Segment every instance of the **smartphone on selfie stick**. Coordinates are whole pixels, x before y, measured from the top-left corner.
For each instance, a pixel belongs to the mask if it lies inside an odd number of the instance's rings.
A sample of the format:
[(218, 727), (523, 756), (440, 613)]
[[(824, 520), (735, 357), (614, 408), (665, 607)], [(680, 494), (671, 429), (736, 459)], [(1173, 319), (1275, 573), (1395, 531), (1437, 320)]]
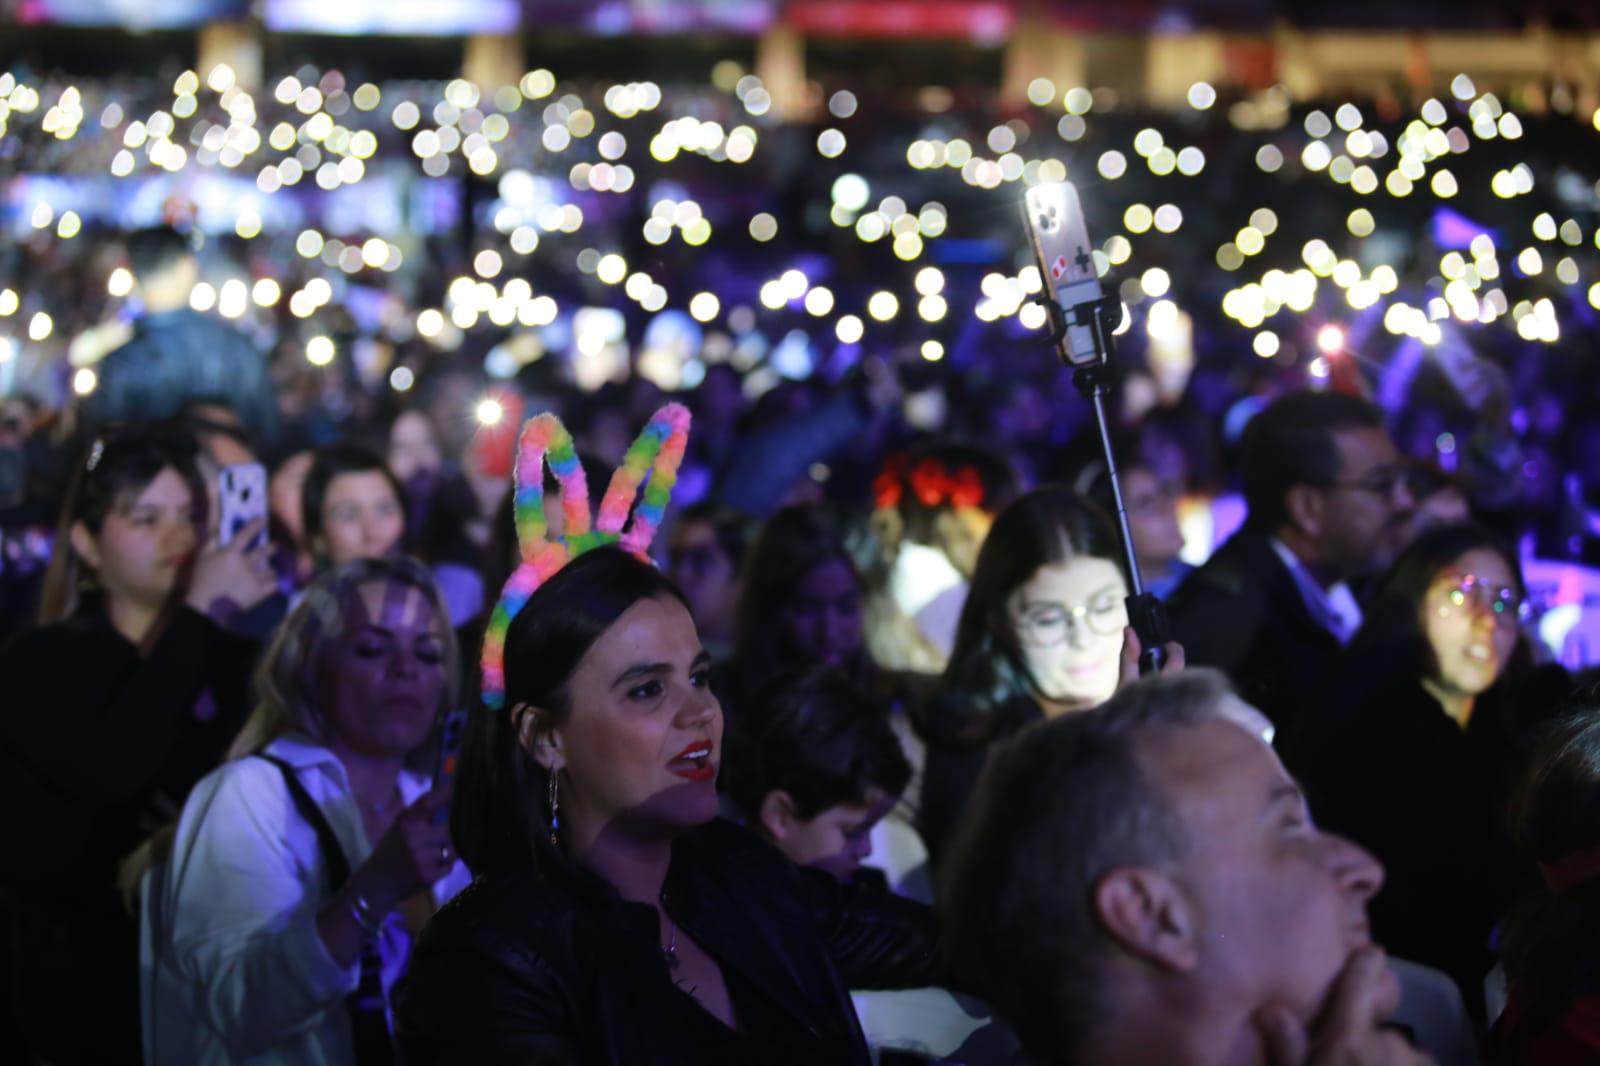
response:
[(1120, 477), (1112, 446), (1105, 401), (1111, 390), (1110, 359), (1114, 351), (1114, 332), (1122, 316), (1121, 300), (1104, 294), (1094, 264), (1086, 223), (1076, 188), (1070, 181), (1040, 184), (1027, 190), (1023, 203), (1024, 219), (1046, 289), (1035, 299), (1047, 309), (1052, 337), (1063, 361), (1073, 369), (1074, 383), (1093, 408), (1115, 509), (1115, 518), (1130, 580), (1131, 594), (1126, 601), (1129, 620), (1141, 642), (1140, 674), (1158, 673), (1165, 661), (1164, 645), (1170, 639), (1165, 612), (1160, 600), (1144, 589), (1126, 512)]

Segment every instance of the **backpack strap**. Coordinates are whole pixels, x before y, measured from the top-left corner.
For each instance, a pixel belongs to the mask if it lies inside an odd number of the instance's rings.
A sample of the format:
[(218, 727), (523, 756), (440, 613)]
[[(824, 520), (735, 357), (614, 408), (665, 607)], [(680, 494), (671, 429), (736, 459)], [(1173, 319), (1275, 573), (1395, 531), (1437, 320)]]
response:
[[(395, 1056), (387, 1016), (387, 1005), (381, 982), (381, 961), (373, 938), (365, 942), (361, 951), (358, 987), (345, 999), (345, 1007), (350, 1018), (357, 1066), (393, 1066)], [(259, 757), (277, 767), (299, 815), (315, 831), (323, 858), (329, 873), (329, 897), (341, 890), (350, 877), (350, 864), (329, 822), (289, 764), (274, 756), (260, 753)]]
[(262, 754), (258, 756), (278, 768), (298, 814), (315, 831), (323, 858), (329, 870), (329, 894), (338, 893), (349, 879), (350, 865), (332, 827), (291, 766), (278, 757)]

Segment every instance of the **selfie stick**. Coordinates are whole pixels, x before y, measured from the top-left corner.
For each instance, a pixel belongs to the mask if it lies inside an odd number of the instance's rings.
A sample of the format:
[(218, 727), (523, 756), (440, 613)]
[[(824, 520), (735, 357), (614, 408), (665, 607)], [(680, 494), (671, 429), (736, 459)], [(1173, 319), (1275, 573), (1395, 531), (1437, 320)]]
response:
[[(1109, 363), (1114, 350), (1114, 330), (1122, 317), (1121, 301), (1112, 295), (1074, 305), (1068, 313), (1046, 292), (1034, 297), (1048, 312), (1051, 335), (1065, 364), (1072, 368), (1075, 387), (1090, 401), (1095, 417), (1114, 506), (1116, 522), (1130, 581), (1131, 593), (1126, 602), (1129, 619), (1142, 644), (1139, 665), (1141, 676), (1159, 672), (1165, 663), (1165, 644), (1169, 638), (1164, 607), (1158, 598), (1143, 589), (1141, 572), (1134, 548), (1112, 444), (1105, 401), (1111, 391), (1112, 379)], [(1069, 313), (1071, 326), (1086, 326), (1092, 335), (1095, 359), (1085, 362), (1073, 361), (1068, 337)]]

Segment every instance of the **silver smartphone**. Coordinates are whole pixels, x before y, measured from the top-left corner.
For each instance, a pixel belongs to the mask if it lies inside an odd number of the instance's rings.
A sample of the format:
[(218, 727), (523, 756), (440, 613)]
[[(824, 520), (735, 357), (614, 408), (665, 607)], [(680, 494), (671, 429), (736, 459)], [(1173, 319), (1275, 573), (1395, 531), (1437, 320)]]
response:
[(1027, 190), (1022, 208), (1043, 281), (1052, 296), (1069, 318), (1062, 355), (1074, 366), (1094, 362), (1098, 357), (1091, 330), (1087, 325), (1072, 324), (1071, 310), (1076, 306), (1102, 298), (1103, 294), (1093, 257), (1093, 252), (1077, 190), (1071, 182), (1055, 182), (1038, 185)]

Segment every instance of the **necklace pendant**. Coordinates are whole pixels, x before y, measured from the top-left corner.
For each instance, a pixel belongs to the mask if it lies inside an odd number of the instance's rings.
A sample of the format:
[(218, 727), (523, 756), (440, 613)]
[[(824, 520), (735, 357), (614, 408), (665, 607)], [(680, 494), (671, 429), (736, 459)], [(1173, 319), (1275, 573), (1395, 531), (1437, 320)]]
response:
[(675, 972), (679, 967), (680, 963), (675, 944), (661, 947), (662, 956), (667, 966), (670, 970)]

